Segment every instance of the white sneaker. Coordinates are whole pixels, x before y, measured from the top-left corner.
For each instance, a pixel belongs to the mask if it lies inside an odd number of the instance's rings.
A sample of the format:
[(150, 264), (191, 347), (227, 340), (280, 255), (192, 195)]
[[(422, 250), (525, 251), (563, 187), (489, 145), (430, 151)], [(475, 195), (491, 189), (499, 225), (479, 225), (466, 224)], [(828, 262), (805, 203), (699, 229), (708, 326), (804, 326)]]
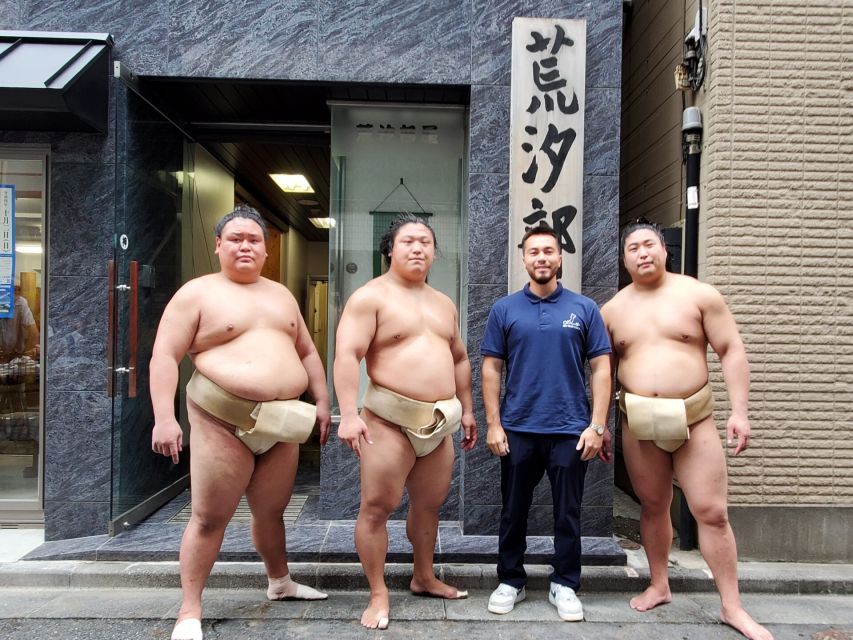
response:
[(524, 587), (518, 589), (502, 582), (490, 596), (488, 604), (488, 611), (498, 614), (506, 614), (512, 611), (516, 603), (523, 601), (526, 597), (526, 592)]
[(582, 621), (584, 616), (582, 606), (573, 589), (566, 586), (551, 582), (549, 593), (549, 602), (557, 608), (558, 614), (561, 619), (567, 621)]

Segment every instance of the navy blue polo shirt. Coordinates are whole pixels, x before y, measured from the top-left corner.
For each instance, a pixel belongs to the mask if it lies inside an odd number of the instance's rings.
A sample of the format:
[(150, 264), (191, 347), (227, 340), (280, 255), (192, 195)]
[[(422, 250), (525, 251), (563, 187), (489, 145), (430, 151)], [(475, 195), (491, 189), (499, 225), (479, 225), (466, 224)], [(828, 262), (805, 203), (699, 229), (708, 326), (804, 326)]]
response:
[(564, 288), (558, 283), (557, 289), (546, 298), (540, 298), (531, 292), (527, 283), (522, 290), (498, 300), (491, 309), (481, 345), (481, 355), (504, 359), (506, 369), (505, 394), (501, 407), (501, 422), (505, 429), (530, 433), (544, 433), (579, 434), (589, 426), (591, 413), (586, 390), (584, 370), (585, 361), (611, 352), (610, 340), (598, 308), (594, 301)]

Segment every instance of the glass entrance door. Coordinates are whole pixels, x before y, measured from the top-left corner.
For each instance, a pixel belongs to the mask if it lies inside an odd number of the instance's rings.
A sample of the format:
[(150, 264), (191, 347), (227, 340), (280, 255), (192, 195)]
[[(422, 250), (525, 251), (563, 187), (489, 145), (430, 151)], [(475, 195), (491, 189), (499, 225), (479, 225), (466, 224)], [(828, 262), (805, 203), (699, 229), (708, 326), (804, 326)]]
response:
[(153, 412), (149, 392), (149, 362), (159, 320), (166, 305), (181, 284), (181, 225), (182, 191), (186, 137), (175, 125), (144, 100), (126, 77), (115, 79), (114, 86), (116, 101), (116, 185), (114, 257), (109, 266), (109, 285), (111, 328), (108, 357), (111, 372), (107, 387), (113, 399), (111, 533), (116, 533), (141, 520), (182, 490), (188, 484), (188, 436), (179, 464), (151, 451)]

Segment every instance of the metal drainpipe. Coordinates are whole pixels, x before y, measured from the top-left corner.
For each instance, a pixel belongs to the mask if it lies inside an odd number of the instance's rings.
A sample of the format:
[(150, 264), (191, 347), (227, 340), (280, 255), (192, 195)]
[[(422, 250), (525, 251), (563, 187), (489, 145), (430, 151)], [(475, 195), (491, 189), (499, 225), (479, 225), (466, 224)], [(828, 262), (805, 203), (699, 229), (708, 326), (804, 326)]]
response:
[[(687, 187), (686, 192), (686, 201), (683, 273), (698, 279), (698, 233), (700, 172), (702, 125), (701, 112), (698, 107), (688, 107), (683, 111), (682, 132), (685, 155)], [(681, 550), (691, 550), (697, 548), (696, 522), (690, 511), (682, 490), (679, 513), (679, 546)]]

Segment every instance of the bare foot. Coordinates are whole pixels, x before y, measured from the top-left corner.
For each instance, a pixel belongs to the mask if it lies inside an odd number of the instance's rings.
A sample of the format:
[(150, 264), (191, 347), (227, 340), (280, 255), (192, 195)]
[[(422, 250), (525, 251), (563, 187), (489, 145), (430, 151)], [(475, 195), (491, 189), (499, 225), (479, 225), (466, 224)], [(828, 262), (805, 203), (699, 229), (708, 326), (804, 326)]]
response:
[(650, 585), (643, 593), (631, 599), (629, 604), (631, 608), (641, 612), (647, 611), (659, 605), (670, 603), (672, 600), (671, 593), (668, 586), (662, 589), (652, 585)]
[(442, 582), (433, 576), (429, 578), (421, 579), (413, 577), (410, 583), (410, 590), (414, 595), (448, 599), (462, 599), (467, 598), (468, 592), (459, 590)]
[(738, 608), (728, 611), (722, 608), (720, 615), (722, 622), (732, 627), (751, 640), (773, 640), (772, 634), (765, 628), (759, 624), (742, 608)]
[(370, 600), (368, 606), (363, 613), (361, 619), (361, 625), (369, 629), (378, 629), (382, 630), (387, 629), (389, 623), (390, 605), (390, 600), (388, 592), (376, 594), (371, 594)]

